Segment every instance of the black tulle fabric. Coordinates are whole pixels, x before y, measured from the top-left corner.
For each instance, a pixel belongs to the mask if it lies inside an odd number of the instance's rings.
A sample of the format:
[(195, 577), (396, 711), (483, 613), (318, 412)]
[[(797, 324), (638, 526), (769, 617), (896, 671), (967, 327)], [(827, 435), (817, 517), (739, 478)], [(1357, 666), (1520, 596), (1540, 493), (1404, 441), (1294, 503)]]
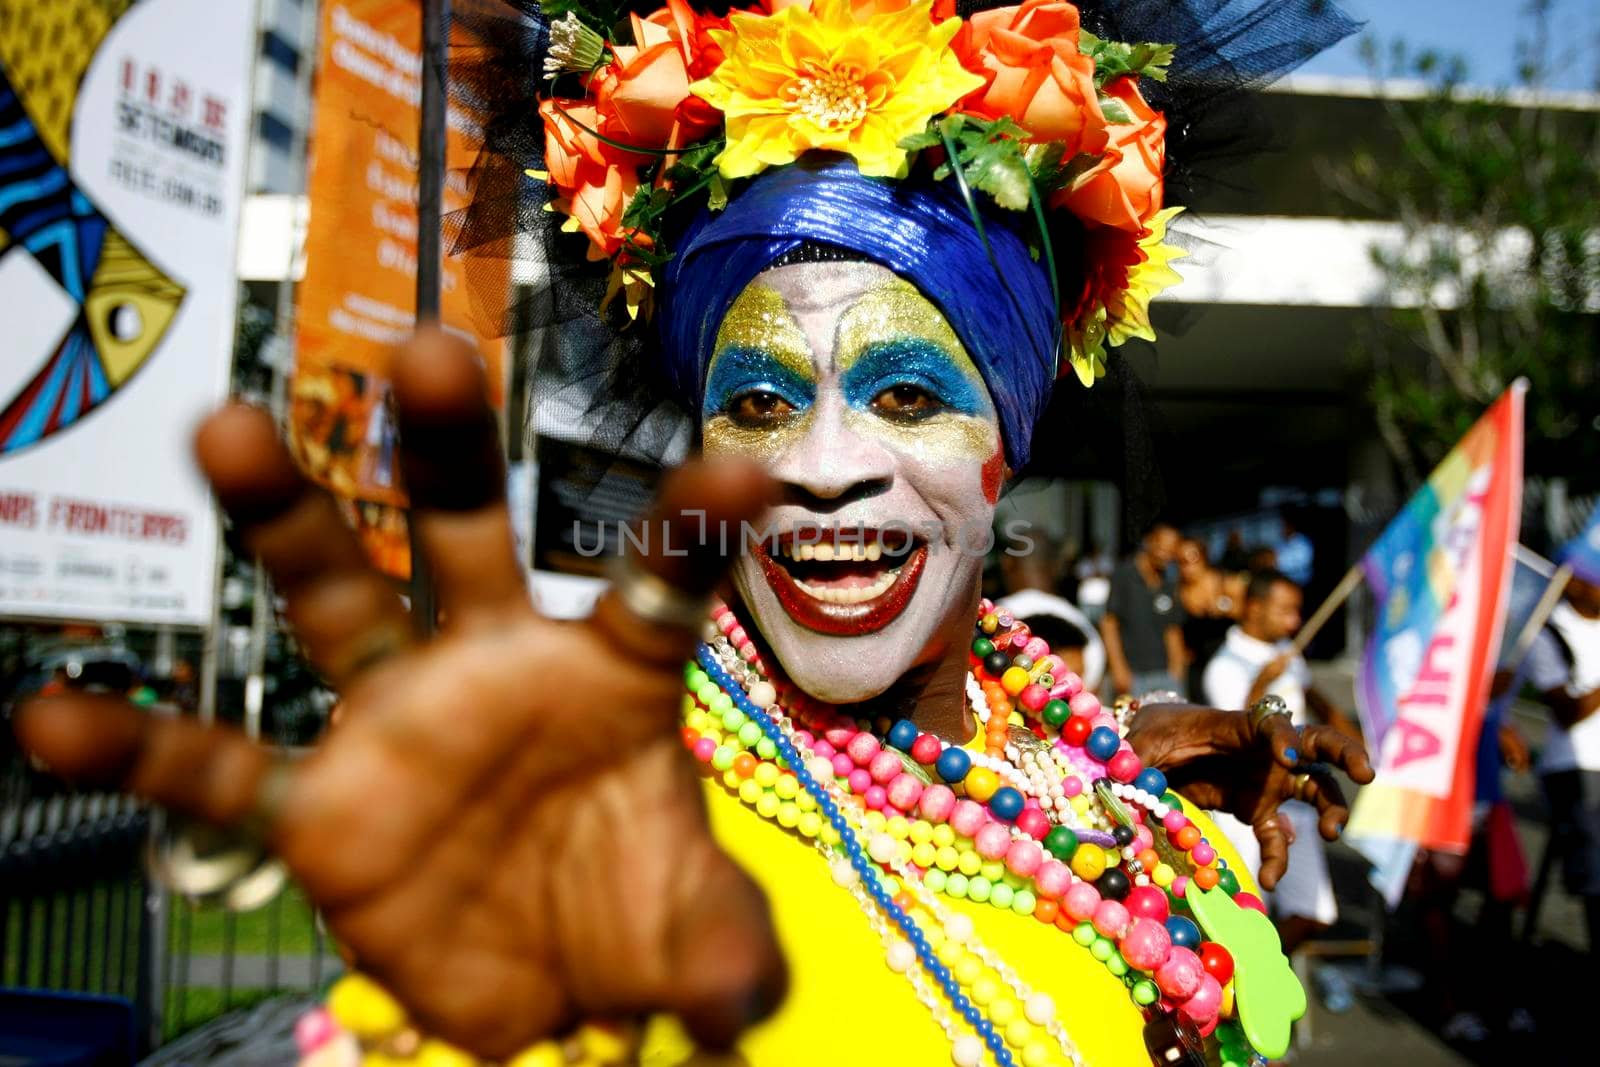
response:
[[(547, 31), (537, 0), (455, 0), (456, 34), (449, 73), (452, 95), (485, 119), (485, 146), (474, 168), (472, 204), (448, 220), (447, 251), (467, 263), (469, 282), (480, 264), (504, 278), (504, 259), (514, 260), (521, 285), (499, 321), (521, 356), (530, 361), (528, 431), (565, 438), (613, 454), (663, 463), (677, 460), (694, 436), (688, 413), (672, 399), (661, 372), (658, 332), (651, 324), (600, 313), (608, 265), (586, 261), (583, 235), (560, 232), (561, 215), (546, 211), (547, 188), (524, 172), (543, 166), (544, 133), (538, 110)], [(1168, 117), (1167, 201), (1184, 204), (1212, 182), (1226, 182), (1232, 162), (1261, 146), (1265, 137), (1248, 106), (1249, 95), (1354, 31), (1358, 26), (1330, 0), (1110, 0), (1078, 4), (1084, 27), (1106, 40), (1170, 42), (1178, 47), (1167, 83), (1140, 82), (1146, 97)], [(1125, 497), (1157, 507), (1139, 389), (1111, 350), (1111, 377), (1124, 408)], [(957, 0), (960, 15), (1005, 4)], [(640, 0), (623, 6), (644, 14), (660, 6), (661, 0)], [(723, 13), (728, 4), (702, 0), (692, 6)], [(688, 227), (692, 218), (668, 219), (668, 232)], [(1069, 376), (1057, 388), (1080, 389)]]

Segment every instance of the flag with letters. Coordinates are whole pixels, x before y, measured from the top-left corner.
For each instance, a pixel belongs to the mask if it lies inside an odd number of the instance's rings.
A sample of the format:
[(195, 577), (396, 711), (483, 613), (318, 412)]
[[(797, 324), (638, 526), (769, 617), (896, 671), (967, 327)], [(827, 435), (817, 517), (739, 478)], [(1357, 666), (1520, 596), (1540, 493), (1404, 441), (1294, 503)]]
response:
[(1504, 624), (1520, 515), (1525, 383), (1519, 381), (1500, 397), (1450, 452), (1371, 547), (1361, 563), (1375, 603), (1375, 622), (1358, 669), (1355, 694), (1378, 778), (1358, 796), (1348, 830), (1351, 842), (1375, 864), (1374, 882), (1392, 903), (1397, 900), (1416, 847), (1465, 852), (1468, 843), (1475, 774), (1475, 753)]

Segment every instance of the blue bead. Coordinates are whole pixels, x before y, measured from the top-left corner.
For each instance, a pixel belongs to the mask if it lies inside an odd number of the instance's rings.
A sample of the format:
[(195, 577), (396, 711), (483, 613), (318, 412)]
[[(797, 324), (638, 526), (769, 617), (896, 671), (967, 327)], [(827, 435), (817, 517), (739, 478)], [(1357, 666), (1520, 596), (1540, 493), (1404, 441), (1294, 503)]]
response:
[(1158, 769), (1150, 767), (1143, 770), (1134, 780), (1133, 784), (1138, 788), (1158, 797), (1164, 793), (1167, 787), (1167, 780), (1165, 775)]
[(984, 1038), (986, 1041), (995, 1035), (995, 1031), (992, 1022), (985, 1018), (983, 1018), (973, 1025), (979, 1036)]
[(1013, 787), (1003, 786), (995, 791), (989, 802), (990, 811), (997, 817), (1006, 821), (1014, 821), (1023, 811), (1025, 800), (1022, 794)]
[(944, 750), (935, 762), (935, 770), (945, 782), (953, 784), (963, 780), (971, 768), (971, 759), (968, 753), (959, 747), (953, 746)]
[(969, 1007), (962, 1011), (963, 1018), (971, 1025), (975, 1026), (982, 1018), (981, 1013), (974, 1007)]
[(942, 984), (951, 978), (951, 971), (947, 966), (942, 963), (936, 963), (929, 969), (929, 973)]
[(902, 719), (894, 724), (889, 731), (886, 738), (889, 745), (904, 752), (908, 752), (919, 735), (917, 727), (910, 720)]
[(1115, 755), (1120, 746), (1120, 739), (1115, 730), (1105, 726), (1101, 726), (1092, 730), (1085, 743), (1085, 748), (1091, 757), (1101, 762), (1105, 762)]
[(1165, 924), (1173, 946), (1194, 949), (1198, 947), (1202, 939), (1200, 928), (1194, 921), (1184, 916), (1174, 915), (1168, 917)]
[(1010, 1067), (1015, 1062), (1009, 1051), (1003, 1048), (993, 1050), (998, 1067)]

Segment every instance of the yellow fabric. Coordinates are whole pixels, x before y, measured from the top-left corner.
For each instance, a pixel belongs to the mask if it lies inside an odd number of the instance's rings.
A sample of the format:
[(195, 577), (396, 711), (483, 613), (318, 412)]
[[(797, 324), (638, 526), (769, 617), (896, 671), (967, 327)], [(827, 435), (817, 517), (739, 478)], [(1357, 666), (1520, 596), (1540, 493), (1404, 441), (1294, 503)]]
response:
[[(775, 1016), (746, 1035), (735, 1056), (721, 1059), (696, 1054), (673, 1025), (663, 1022), (651, 1027), (641, 1061), (648, 1067), (673, 1067), (736, 1064), (751, 1067), (849, 1067), (853, 1065), (937, 1067), (951, 1063), (949, 1042), (904, 977), (888, 970), (881, 943), (850, 893), (835, 885), (824, 861), (808, 840), (759, 816), (726, 791), (716, 778), (706, 779), (706, 796), (712, 828), (718, 841), (766, 891), (790, 970), (790, 996)], [(1060, 929), (996, 907), (945, 898), (946, 904), (972, 915), (980, 938), (1007, 961), (1031, 987), (1053, 997), (1058, 1014), (1090, 1067), (1149, 1067), (1142, 1040), (1143, 1022), (1123, 983)], [(1233, 850), (1200, 812), (1188, 812), (1243, 881), (1246, 871)]]

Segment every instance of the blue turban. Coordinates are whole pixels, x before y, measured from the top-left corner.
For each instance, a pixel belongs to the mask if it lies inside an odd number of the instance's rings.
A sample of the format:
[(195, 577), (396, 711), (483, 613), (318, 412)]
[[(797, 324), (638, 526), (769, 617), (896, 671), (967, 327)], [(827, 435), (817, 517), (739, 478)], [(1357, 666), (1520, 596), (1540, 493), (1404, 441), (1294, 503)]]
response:
[(981, 208), (989, 247), (987, 251), (955, 182), (924, 177), (894, 182), (863, 177), (849, 160), (823, 157), (763, 172), (721, 212), (704, 212), (677, 242), (662, 279), (661, 324), (667, 378), (692, 411), (698, 411), (715, 339), (727, 309), (748, 284), (775, 261), (808, 242), (836, 246), (883, 265), (913, 285), (942, 312), (976, 364), (996, 405), (1008, 462), (1015, 471), (1027, 461), (1032, 430), (1045, 409), (1053, 380), (1059, 324), (1047, 273), (1011, 226), (1023, 216), (986, 205)]

